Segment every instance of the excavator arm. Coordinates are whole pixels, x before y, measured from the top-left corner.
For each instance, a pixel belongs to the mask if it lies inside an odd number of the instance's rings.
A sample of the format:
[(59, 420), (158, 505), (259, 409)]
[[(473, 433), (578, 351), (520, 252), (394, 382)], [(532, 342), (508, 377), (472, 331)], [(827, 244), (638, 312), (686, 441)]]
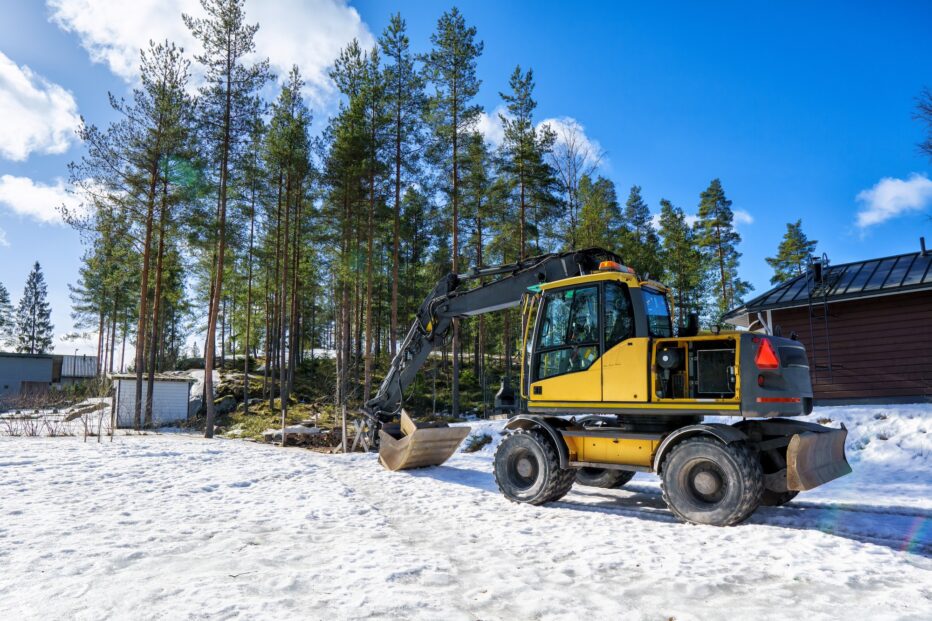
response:
[[(400, 410), (405, 391), (412, 383), (432, 351), (440, 347), (451, 330), (454, 318), (474, 316), (516, 307), (530, 286), (589, 273), (598, 268), (600, 262), (605, 260), (620, 261), (615, 254), (601, 249), (593, 248), (571, 252), (547, 254), (500, 266), (477, 268), (462, 274), (449, 274), (440, 280), (419, 307), (417, 315), (375, 396), (364, 405), (363, 409), (373, 433), (381, 431), (377, 442), (381, 453), (385, 451), (385, 441), (401, 436), (402, 440), (413, 440), (416, 434), (439, 436), (440, 427), (419, 428), (404, 415), (399, 429), (381, 429), (402, 414)], [(467, 283), (483, 279), (489, 281), (472, 288), (467, 288)], [(452, 448), (451, 453), (462, 439), (462, 435)], [(402, 463), (397, 469), (413, 466)], [(389, 467), (383, 454), (382, 464)], [(449, 455), (435, 462), (442, 463)], [(407, 442), (405, 448), (416, 442)]]

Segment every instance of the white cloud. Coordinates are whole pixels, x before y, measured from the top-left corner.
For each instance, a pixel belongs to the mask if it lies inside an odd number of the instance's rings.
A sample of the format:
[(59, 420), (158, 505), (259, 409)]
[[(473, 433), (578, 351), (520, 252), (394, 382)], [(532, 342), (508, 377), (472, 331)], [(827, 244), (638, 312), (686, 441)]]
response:
[(32, 153), (57, 154), (65, 152), (77, 138), (75, 132), (80, 121), (77, 112), (77, 105), (71, 93), (35, 73), (28, 66), (19, 66), (0, 51), (0, 156), (15, 161), (24, 161)]
[(72, 210), (77, 210), (80, 206), (80, 201), (78, 197), (68, 192), (68, 188), (62, 179), (57, 179), (50, 185), (38, 183), (27, 177), (18, 177), (5, 174), (0, 177), (0, 205), (17, 214), (35, 219), (40, 222), (59, 224), (63, 222), (59, 208), (63, 205)]
[(7, 239), (7, 234), (5, 230), (1, 228), (0, 229), (0, 247), (9, 247), (10, 245)]
[(741, 224), (748, 225), (753, 224), (754, 220), (753, 216), (747, 211), (742, 209), (738, 209), (733, 211), (733, 219), (736, 224)]
[[(592, 167), (605, 166), (604, 152), (599, 142), (586, 135), (584, 126), (572, 117), (563, 117), (559, 118), (550, 118), (540, 121), (536, 127), (539, 132), (547, 125), (556, 135), (556, 150), (571, 143), (579, 155), (585, 158), (585, 164)], [(490, 114), (483, 111), (480, 114), (476, 129), (485, 137), (486, 142), (495, 147), (500, 146), (504, 139), (504, 129), (502, 123), (501, 116), (509, 117), (505, 107), (500, 105)]]
[(856, 223), (859, 228), (864, 229), (912, 211), (921, 211), (932, 203), (932, 181), (923, 174), (912, 173), (907, 180), (885, 177), (871, 188), (859, 192), (856, 198), (863, 206), (857, 214)]
[(586, 133), (584, 126), (572, 117), (565, 116), (560, 118), (549, 118), (538, 123), (538, 130), (547, 125), (556, 135), (556, 145), (559, 150), (561, 146), (573, 148), (580, 155), (585, 157), (585, 164), (594, 167), (602, 166), (603, 168), (607, 167), (607, 161), (605, 157), (605, 152), (598, 141), (589, 137)]
[[(347, 5), (346, 0), (277, 0), (246, 3), (246, 22), (261, 24), (256, 36), (256, 53), (261, 58), (269, 57), (272, 70), (282, 79), (286, 76), (292, 65), (298, 64), (308, 86), (307, 94), (314, 105), (331, 104), (337, 94), (326, 72), (341, 49), (355, 37), (366, 50), (374, 44), (374, 38), (355, 9)], [(161, 41), (167, 38), (188, 51), (201, 49), (182, 22), (182, 12), (196, 17), (204, 14), (199, 0), (47, 0), (52, 20), (63, 29), (76, 34), (94, 62), (104, 63), (114, 73), (130, 84), (136, 83), (140, 48), (145, 47), (149, 40)]]
[(487, 114), (484, 110), (480, 113), (476, 128), (476, 130), (484, 136), (486, 142), (496, 147), (501, 145), (504, 139), (504, 129), (499, 114), (506, 114), (504, 106), (499, 106), (491, 114)]

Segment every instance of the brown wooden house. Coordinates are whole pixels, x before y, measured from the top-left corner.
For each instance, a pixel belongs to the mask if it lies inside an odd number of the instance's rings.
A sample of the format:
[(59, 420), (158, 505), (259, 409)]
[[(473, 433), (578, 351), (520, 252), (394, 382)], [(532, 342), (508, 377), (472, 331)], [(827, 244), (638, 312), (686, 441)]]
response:
[(816, 402), (911, 402), (932, 401), (932, 252), (926, 252), (924, 245), (921, 252), (831, 266), (813, 265), (803, 274), (770, 290), (725, 315), (725, 321), (733, 325), (766, 330), (788, 337), (794, 334), (807, 348)]

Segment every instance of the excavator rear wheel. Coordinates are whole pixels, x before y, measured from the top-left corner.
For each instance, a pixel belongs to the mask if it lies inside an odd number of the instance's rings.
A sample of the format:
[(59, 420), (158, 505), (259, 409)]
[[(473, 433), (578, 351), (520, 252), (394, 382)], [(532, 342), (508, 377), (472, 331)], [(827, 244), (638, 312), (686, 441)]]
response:
[(764, 489), (762, 468), (758, 456), (752, 449), (742, 442), (726, 444), (712, 437), (699, 436), (689, 438), (674, 446), (664, 458), (661, 470), (663, 498), (672, 512), (683, 521), (700, 524), (727, 526), (737, 524), (749, 517), (760, 504)]
[(579, 485), (609, 489), (622, 487), (634, 477), (635, 473), (630, 471), (608, 469), (589, 467), (583, 467), (576, 470), (575, 482)]
[(497, 485), (505, 497), (514, 502), (538, 505), (562, 498), (572, 486), (576, 473), (571, 469), (560, 468), (559, 458), (555, 448), (550, 440), (538, 431), (519, 429), (503, 440), (496, 451), (494, 463), (494, 473)]

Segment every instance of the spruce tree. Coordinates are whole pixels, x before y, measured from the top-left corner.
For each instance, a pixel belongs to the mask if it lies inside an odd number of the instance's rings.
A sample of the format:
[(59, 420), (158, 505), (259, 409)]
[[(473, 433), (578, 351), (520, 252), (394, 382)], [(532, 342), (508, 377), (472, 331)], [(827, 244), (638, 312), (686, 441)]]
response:
[(704, 266), (702, 254), (696, 243), (695, 236), (687, 221), (685, 212), (663, 198), (660, 202), (661, 207), (660, 220), (660, 234), (662, 238), (662, 256), (665, 272), (665, 284), (670, 287), (674, 310), (674, 315), (677, 325), (685, 325), (688, 312), (699, 312), (702, 300), (702, 285), (704, 278)]
[(3, 284), (0, 282), (0, 347), (12, 347), (14, 344), (14, 337), (16, 322), (14, 313), (9, 293)]
[(42, 354), (52, 350), (53, 334), (53, 326), (50, 321), (51, 309), (46, 299), (47, 295), (47, 286), (39, 263), (36, 262), (27, 279), (22, 298), (17, 309), (16, 324), (17, 351), (21, 353), (34, 354)]
[[(434, 135), (434, 141), (431, 150), (432, 158), (442, 172), (449, 198), (452, 238), (451, 269), (455, 274), (459, 269), (460, 244), (459, 239), (459, 169), (463, 155), (463, 148), (480, 115), (481, 107), (471, 102), (478, 93), (481, 82), (477, 75), (477, 61), (483, 50), (483, 43), (476, 40), (476, 27), (468, 27), (462, 14), (455, 6), (439, 18), (436, 31), (431, 35), (432, 50), (422, 57), (425, 74), (435, 89), (428, 102), (428, 120)], [(452, 350), (453, 366), (452, 389), (452, 416), (459, 416), (459, 319), (454, 319), (452, 330)]]
[(802, 229), (801, 218), (794, 223), (787, 223), (785, 235), (778, 247), (776, 256), (765, 258), (766, 262), (773, 268), (774, 274), (771, 278), (771, 284), (783, 283), (805, 273), (808, 261), (815, 251), (818, 240), (809, 240)]
[(623, 260), (637, 271), (642, 277), (647, 275), (656, 280), (662, 279), (663, 273), (659, 239), (652, 223), (652, 217), (648, 206), (641, 196), (641, 186), (634, 185), (631, 189), (624, 208), (623, 220), (624, 226), (621, 230), (620, 246)]
[(714, 179), (706, 190), (701, 193), (698, 217), (695, 227), (697, 241), (702, 251), (710, 272), (710, 280), (715, 283), (713, 298), (713, 315), (708, 318), (716, 325), (725, 313), (742, 300), (743, 295), (749, 292), (752, 288), (749, 282), (741, 280), (738, 273), (740, 254), (737, 249), (741, 239), (733, 224), (732, 201), (727, 199), (719, 179)]

